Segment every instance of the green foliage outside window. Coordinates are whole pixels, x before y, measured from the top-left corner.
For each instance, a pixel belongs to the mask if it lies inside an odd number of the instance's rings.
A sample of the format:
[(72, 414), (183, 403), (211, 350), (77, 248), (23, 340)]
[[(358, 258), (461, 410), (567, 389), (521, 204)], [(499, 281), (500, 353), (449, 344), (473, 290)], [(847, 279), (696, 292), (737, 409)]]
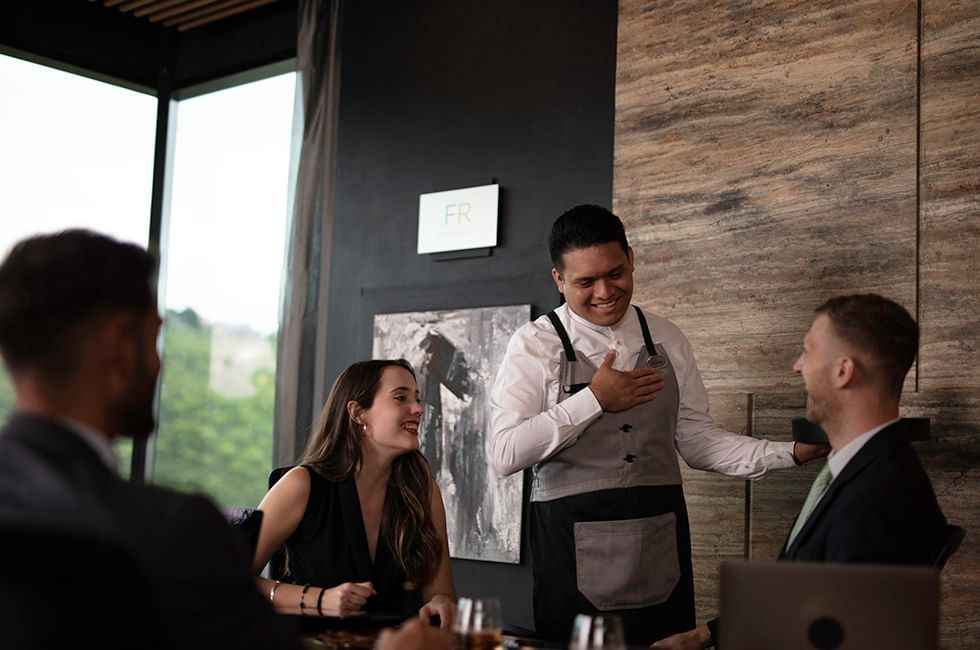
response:
[(165, 319), (162, 385), (153, 482), (167, 485), (185, 491), (204, 493), (223, 506), (255, 507), (264, 495), (272, 456), (275, 385), (274, 356), (276, 337), (247, 332), (244, 337), (252, 346), (267, 347), (268, 363), (253, 369), (246, 381), (250, 388), (245, 395), (231, 396), (214, 389), (214, 365), (226, 362), (212, 354), (215, 327), (204, 323), (191, 309), (180, 312), (168, 311)]
[(8, 374), (5, 368), (0, 369), (0, 422), (5, 421), (13, 409), (14, 403), (14, 396), (12, 384)]

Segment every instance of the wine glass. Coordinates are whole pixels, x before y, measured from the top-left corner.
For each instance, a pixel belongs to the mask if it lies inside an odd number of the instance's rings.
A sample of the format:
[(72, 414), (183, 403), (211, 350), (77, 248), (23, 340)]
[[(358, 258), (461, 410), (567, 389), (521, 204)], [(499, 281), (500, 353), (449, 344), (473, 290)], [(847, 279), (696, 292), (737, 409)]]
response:
[(457, 616), (453, 626), (458, 648), (462, 650), (502, 650), (502, 620), (500, 602), (495, 598), (482, 598), (474, 599), (463, 597), (458, 599)]
[(571, 641), (569, 646), (570, 650), (626, 650), (626, 647), (621, 619), (615, 614), (595, 615), (580, 614), (575, 618)]

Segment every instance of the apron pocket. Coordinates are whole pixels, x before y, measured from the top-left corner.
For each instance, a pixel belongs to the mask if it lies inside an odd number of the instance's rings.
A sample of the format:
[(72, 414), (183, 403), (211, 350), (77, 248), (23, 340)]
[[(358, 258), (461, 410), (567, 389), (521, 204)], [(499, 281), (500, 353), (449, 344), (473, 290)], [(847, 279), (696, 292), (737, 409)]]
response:
[(668, 599), (680, 578), (680, 571), (676, 542), (676, 516), (673, 512), (652, 517), (611, 521), (575, 522), (574, 529), (577, 581), (578, 590), (599, 610), (610, 610), (645, 607), (660, 604)]

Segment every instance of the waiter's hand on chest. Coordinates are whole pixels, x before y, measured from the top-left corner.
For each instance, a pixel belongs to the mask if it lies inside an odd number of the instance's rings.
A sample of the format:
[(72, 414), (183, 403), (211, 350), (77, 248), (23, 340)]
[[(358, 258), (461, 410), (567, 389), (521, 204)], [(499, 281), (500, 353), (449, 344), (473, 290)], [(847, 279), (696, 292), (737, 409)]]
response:
[(663, 375), (655, 369), (646, 367), (623, 371), (615, 370), (612, 366), (616, 356), (616, 350), (610, 350), (606, 355), (600, 367), (593, 376), (589, 386), (603, 410), (609, 412), (623, 411), (640, 404), (654, 400), (657, 392), (663, 388), (665, 379)]

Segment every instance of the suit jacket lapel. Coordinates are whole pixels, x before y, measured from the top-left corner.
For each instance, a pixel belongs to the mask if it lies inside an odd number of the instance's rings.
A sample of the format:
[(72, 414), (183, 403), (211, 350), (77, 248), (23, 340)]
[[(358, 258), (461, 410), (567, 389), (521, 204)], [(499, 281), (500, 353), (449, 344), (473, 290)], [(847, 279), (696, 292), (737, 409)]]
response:
[(780, 558), (791, 556), (794, 551), (807, 537), (810, 531), (831, 506), (839, 492), (856, 477), (876, 458), (885, 450), (896, 442), (898, 436), (907, 435), (900, 421), (880, 431), (858, 451), (856, 455), (849, 461), (840, 474), (833, 479), (826, 492), (804, 524), (790, 548), (786, 548), (785, 543)]

